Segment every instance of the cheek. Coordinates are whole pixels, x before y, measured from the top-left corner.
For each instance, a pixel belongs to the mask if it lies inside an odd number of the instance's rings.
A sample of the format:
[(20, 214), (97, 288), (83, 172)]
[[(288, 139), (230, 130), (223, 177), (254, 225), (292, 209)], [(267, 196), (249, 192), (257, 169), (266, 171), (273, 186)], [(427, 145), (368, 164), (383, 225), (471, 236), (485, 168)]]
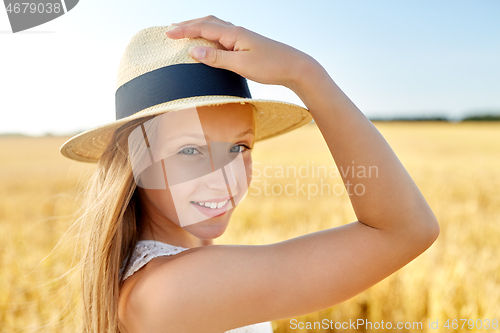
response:
[(169, 189), (164, 190), (145, 190), (146, 195), (148, 200), (148, 204), (152, 204), (154, 208), (160, 212), (165, 216), (170, 219), (176, 219), (177, 214), (176, 214), (173, 200), (172, 199), (172, 195)]
[(202, 183), (203, 183), (201, 179), (197, 179), (188, 181), (175, 185), (170, 188), (172, 200), (179, 206), (184, 206), (189, 205), (191, 200), (198, 199), (193, 197), (193, 194), (196, 194), (197, 189), (201, 187)]

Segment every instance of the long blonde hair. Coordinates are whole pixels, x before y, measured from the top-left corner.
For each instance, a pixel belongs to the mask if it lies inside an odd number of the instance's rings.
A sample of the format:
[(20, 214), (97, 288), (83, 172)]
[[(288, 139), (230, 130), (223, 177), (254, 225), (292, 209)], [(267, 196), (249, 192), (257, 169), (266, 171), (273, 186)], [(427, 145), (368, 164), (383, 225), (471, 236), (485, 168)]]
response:
[(135, 121), (128, 124), (115, 133), (111, 143), (101, 156), (93, 173), (86, 185), (79, 216), (72, 227), (77, 233), (79, 248), (77, 270), (80, 274), (82, 298), (80, 333), (119, 333), (118, 320), (118, 303), (119, 295), (122, 284), (120, 272), (123, 262), (127, 266), (132, 252), (142, 231), (142, 225), (139, 219), (141, 215), (137, 187), (134, 179), (128, 151), (128, 136), (133, 129), (138, 126), (139, 121)]

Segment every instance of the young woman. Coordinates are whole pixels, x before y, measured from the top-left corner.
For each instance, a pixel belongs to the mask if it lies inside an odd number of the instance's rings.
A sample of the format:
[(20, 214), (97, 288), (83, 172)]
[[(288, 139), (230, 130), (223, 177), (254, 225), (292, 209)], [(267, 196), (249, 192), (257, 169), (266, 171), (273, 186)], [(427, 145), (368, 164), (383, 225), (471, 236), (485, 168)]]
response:
[[(380, 133), (340, 89), (318, 62), (303, 52), (212, 16), (179, 23), (174, 27), (156, 27), (133, 38), (120, 67), (135, 69), (118, 73), (117, 122), (83, 134), (68, 141), (61, 150), (65, 156), (82, 161), (98, 161), (80, 226), (85, 246), (82, 259), (85, 332), (174, 332), (272, 332), (269, 321), (302, 315), (330, 307), (354, 296), (390, 275), (417, 257), (435, 241), (439, 233), (438, 222), (419, 190)], [(250, 99), (234, 74), (262, 83), (282, 85), (291, 89), (301, 98), (322, 133), (339, 169), (352, 165), (378, 166), (378, 178), (362, 178), (365, 194), (349, 196), (358, 221), (274, 244), (258, 246), (214, 245), (212, 240), (223, 234), (229, 222), (233, 209), (244, 197), (251, 180), (251, 151), (256, 141), (284, 133), (309, 122), (310, 118), (297, 105)], [(172, 66), (143, 61), (159, 49)], [(357, 184), (359, 180), (342, 174), (344, 183)], [(203, 83), (183, 85), (176, 81), (181, 78)], [(211, 70), (216, 71), (212, 82), (203, 81)], [(155, 96), (157, 86), (167, 87)], [(219, 89), (236, 90), (218, 94)], [(172, 52), (162, 48), (166, 42)], [(140, 104), (146, 98), (150, 103)]]

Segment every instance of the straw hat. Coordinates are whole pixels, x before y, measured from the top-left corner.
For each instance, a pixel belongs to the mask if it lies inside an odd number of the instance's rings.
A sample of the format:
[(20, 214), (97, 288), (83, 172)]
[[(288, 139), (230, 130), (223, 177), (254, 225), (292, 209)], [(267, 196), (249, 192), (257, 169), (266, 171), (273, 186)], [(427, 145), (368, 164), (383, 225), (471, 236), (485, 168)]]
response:
[(97, 162), (104, 150), (109, 145), (115, 131), (133, 120), (191, 107), (218, 105), (230, 103), (249, 103), (255, 107), (255, 142), (285, 133), (309, 123), (313, 118), (308, 110), (291, 103), (269, 100), (252, 99), (245, 78), (233, 72), (208, 66), (191, 57), (188, 50), (193, 46), (203, 46), (224, 49), (219, 43), (200, 38), (170, 39), (164, 34), (174, 26), (156, 26), (141, 30), (133, 37), (126, 48), (119, 64), (115, 96), (116, 112), (116, 121), (78, 134), (62, 145), (59, 152), (71, 159), (87, 162)]

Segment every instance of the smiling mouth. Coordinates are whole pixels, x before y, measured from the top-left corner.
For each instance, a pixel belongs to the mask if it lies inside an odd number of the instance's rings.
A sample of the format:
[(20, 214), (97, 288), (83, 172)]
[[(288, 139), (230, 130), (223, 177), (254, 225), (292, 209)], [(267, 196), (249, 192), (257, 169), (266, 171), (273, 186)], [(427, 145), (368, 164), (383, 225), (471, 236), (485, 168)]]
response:
[(226, 200), (218, 202), (203, 202), (191, 201), (191, 203), (204, 208), (215, 209), (223, 208), (230, 199), (226, 199)]
[(190, 203), (200, 212), (206, 216), (210, 217), (210, 218), (224, 215), (232, 206), (231, 202), (231, 198), (227, 198), (226, 200), (220, 201), (215, 201), (208, 202), (210, 201), (203, 202), (191, 201)]

